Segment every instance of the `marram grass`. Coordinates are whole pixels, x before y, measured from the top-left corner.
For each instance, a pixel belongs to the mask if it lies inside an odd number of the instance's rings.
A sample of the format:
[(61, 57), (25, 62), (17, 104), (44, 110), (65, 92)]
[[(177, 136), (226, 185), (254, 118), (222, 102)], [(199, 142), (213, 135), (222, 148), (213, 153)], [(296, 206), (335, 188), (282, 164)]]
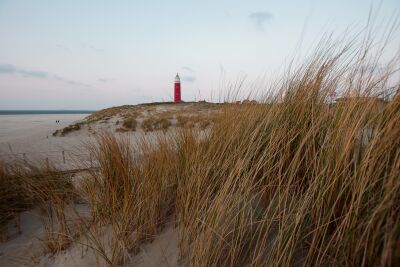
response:
[[(400, 95), (393, 96), (388, 102), (375, 97), (386, 88), (394, 72), (390, 61), (385, 70), (376, 71), (378, 55), (374, 55), (365, 44), (356, 49), (353, 44), (339, 47), (327, 41), (306, 63), (285, 75), (281, 82), (274, 85), (275, 93), (264, 98), (257, 104), (227, 104), (204, 133), (194, 129), (181, 129), (173, 134), (162, 134), (144, 137), (134, 144), (110, 134), (100, 134), (96, 143), (89, 148), (99, 167), (87, 173), (73, 194), (78, 194), (90, 207), (91, 215), (89, 220), (81, 218), (80, 234), (92, 241), (94, 251), (110, 266), (129, 265), (130, 255), (135, 254), (142, 243), (149, 242), (162, 231), (166, 222), (175, 221), (179, 237), (180, 264), (191, 266), (397, 266), (400, 261)], [(69, 183), (56, 183), (52, 180), (22, 179), (24, 173), (0, 167), (2, 193), (7, 195), (0, 204), (2, 219), (10, 216), (8, 205), (12, 202), (17, 212), (38, 198), (55, 206), (62, 225), (62, 212), (69, 198), (60, 192), (72, 190)], [(100, 241), (106, 230), (114, 233), (108, 248)], [(400, 84), (396, 83), (392, 90), (399, 92)], [(332, 101), (335, 94), (343, 97), (337, 101)], [(68, 235), (68, 226), (62, 230)]]

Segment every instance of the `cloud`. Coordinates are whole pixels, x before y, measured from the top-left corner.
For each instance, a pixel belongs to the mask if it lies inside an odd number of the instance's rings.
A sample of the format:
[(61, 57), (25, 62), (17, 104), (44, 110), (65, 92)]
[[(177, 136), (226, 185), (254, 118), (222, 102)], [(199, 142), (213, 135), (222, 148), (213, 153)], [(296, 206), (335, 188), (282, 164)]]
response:
[(98, 81), (101, 82), (105, 83), (110, 82), (116, 80), (113, 78), (99, 78)]
[(187, 66), (185, 66), (181, 68), (183, 69), (190, 72), (194, 72), (195, 71), (191, 68)]
[(30, 77), (42, 79), (51, 79), (66, 83), (71, 85), (87, 87), (91, 87), (90, 85), (82, 83), (77, 81), (66, 79), (62, 77), (48, 72), (32, 70), (28, 70), (16, 67), (16, 66), (9, 64), (0, 64), (0, 75), (3, 74), (13, 74), (20, 75), (26, 77)]
[(49, 73), (41, 71), (26, 70), (18, 68), (15, 67), (15, 66), (8, 64), (0, 64), (0, 74), (18, 74), (22, 75), (26, 77), (44, 78), (48, 78), (49, 77)]
[(191, 82), (195, 82), (197, 80), (195, 76), (194, 77), (195, 71), (193, 69), (187, 66), (183, 66), (182, 69), (188, 74), (185, 74), (181, 75), (181, 79), (182, 81)]
[(65, 82), (72, 85), (87, 87), (91, 87), (90, 85), (76, 81), (72, 80), (66, 80)]
[(97, 47), (92, 44), (88, 44), (81, 42), (80, 43), (81, 47), (83, 47), (85, 49), (89, 49), (95, 52), (99, 52), (100, 53), (105, 51), (104, 49), (100, 48)]
[(96, 52), (104, 52), (104, 49), (98, 48), (92, 45), (89, 45), (89, 48)]
[(5, 74), (11, 73), (15, 72), (15, 68), (11, 65), (4, 64), (0, 64), (0, 73)]
[(56, 44), (56, 47), (66, 52), (70, 52), (70, 49), (69, 48), (65, 46), (60, 44)]
[(190, 82), (194, 82), (196, 81), (196, 77), (194, 76), (189, 76), (185, 75), (181, 77), (182, 82), (183, 81)]
[(76, 86), (91, 87), (90, 85), (77, 81), (66, 79), (57, 75), (53, 75), (52, 78), (58, 81), (66, 83), (72, 85)]
[(264, 29), (265, 23), (272, 20), (275, 17), (271, 14), (272, 13), (259, 11), (260, 12), (254, 12), (249, 15), (250, 20), (251, 19), (255, 26), (257, 30), (263, 31)]

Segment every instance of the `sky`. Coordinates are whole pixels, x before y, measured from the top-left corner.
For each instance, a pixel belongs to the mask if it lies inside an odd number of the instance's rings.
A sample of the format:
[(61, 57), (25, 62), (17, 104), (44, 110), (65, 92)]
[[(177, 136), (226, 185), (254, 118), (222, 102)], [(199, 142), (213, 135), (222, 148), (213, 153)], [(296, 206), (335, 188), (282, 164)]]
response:
[(244, 91), (252, 91), (284, 66), (294, 56), (304, 54), (327, 32), (341, 33), (348, 27), (358, 29), (365, 26), (370, 9), (379, 10), (378, 17), (382, 19), (388, 18), (400, 10), (400, 0), (281, 0), (204, 0), (200, 1), (188, 0), (151, 1), (121, 0), (115, 1), (107, 0), (0, 0), (0, 109), (99, 109), (114, 106), (156, 101), (171, 101), (173, 97), (173, 83), (176, 73), (180, 74), (182, 82), (182, 99), (188, 101), (203, 99), (217, 101), (225, 94), (229, 85), (245, 79)]

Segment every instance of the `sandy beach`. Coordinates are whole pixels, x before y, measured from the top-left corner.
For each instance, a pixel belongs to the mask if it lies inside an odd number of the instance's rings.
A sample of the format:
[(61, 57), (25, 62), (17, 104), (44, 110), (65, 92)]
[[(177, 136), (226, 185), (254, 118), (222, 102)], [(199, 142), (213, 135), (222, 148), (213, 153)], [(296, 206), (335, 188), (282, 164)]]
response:
[[(91, 138), (83, 133), (76, 136), (55, 137), (52, 135), (56, 130), (61, 129), (69, 125), (80, 121), (85, 118), (89, 114), (36, 114), (32, 115), (0, 115), (0, 159), (5, 160), (23, 157), (24, 152), (26, 158), (60, 157), (62, 150), (73, 150), (80, 146), (82, 142), (86, 141)], [(59, 119), (59, 123), (55, 122)]]
[[(73, 123), (83, 119), (89, 114), (24, 114), (22, 115), (0, 115), (0, 144), (6, 143), (10, 143), (10, 144), (26, 142), (26, 138), (34, 138), (32, 140), (37, 140), (50, 135), (57, 129), (65, 127)], [(55, 122), (59, 119), (59, 123)]]

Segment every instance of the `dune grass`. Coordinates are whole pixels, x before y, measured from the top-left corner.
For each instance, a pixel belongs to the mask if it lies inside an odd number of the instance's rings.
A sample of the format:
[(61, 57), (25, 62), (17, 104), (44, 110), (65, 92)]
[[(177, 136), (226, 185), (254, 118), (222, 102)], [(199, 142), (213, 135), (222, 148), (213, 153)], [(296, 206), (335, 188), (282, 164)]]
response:
[[(199, 143), (185, 162), (189, 162), (184, 183), (178, 183), (181, 241), (181, 255), (186, 256), (191, 266), (290, 266), (294, 265), (317, 266), (394, 266), (400, 259), (398, 251), (400, 247), (400, 179), (400, 98), (396, 97), (391, 102), (383, 102), (376, 98), (381, 89), (386, 89), (390, 68), (378, 77), (374, 71), (353, 73), (355, 69), (363, 69), (364, 58), (348, 63), (349, 53), (359, 53), (346, 46), (338, 52), (330, 45), (328, 50), (317, 54), (305, 65), (296, 70), (280, 86), (280, 93), (269, 97), (260, 105), (231, 106), (220, 117), (209, 137)], [(330, 101), (331, 94), (340, 89), (345, 101), (335, 104)]]
[[(282, 103), (267, 107), (243, 108), (237, 112), (231, 110), (215, 128), (206, 144), (193, 156), (187, 180), (182, 189), (181, 227), (187, 233), (181, 237), (190, 241), (189, 256), (193, 266), (238, 266), (249, 265), (288, 266), (296, 263), (307, 265), (360, 266), (393, 265), (398, 259), (399, 237), (398, 228), (400, 224), (399, 208), (396, 204), (399, 200), (400, 154), (399, 102), (390, 102), (376, 114), (369, 114), (374, 103), (365, 103), (359, 107), (356, 99), (341, 107), (331, 107), (318, 100), (319, 95), (311, 92), (285, 99)], [(362, 143), (363, 130), (373, 128), (373, 135), (366, 145)]]
[[(50, 165), (42, 166), (28, 162), (0, 163), (0, 190), (2, 196), (0, 202), (0, 226), (6, 228), (7, 224), (10, 220), (14, 220), (19, 226), (19, 213), (37, 206), (41, 211), (42, 215), (42, 220), (46, 236), (45, 240), (43, 240), (45, 249), (51, 253), (55, 253), (66, 248), (72, 240), (73, 233), (65, 215), (65, 209), (77, 196), (74, 188), (70, 179)], [(3, 239), (7, 240), (7, 231), (3, 231)]]
[[(205, 133), (195, 128), (180, 128), (175, 135), (159, 134), (143, 137), (133, 145), (125, 138), (106, 133), (97, 136), (97, 142), (88, 148), (99, 166), (83, 177), (78, 189), (79, 195), (91, 206), (91, 217), (89, 221), (82, 220), (82, 234), (92, 241), (94, 249), (108, 266), (129, 265), (130, 256), (138, 252), (140, 245), (153, 239), (168, 221), (174, 221), (179, 235), (180, 264), (191, 266), (395, 266), (400, 260), (400, 95), (388, 101), (381, 101), (376, 97), (386, 88), (393, 73), (393, 61), (377, 73), (379, 55), (370, 54), (368, 39), (360, 48), (327, 41), (306, 63), (291, 71), (278, 83), (274, 85), (275, 92), (265, 97), (256, 105), (225, 105), (214, 119), (212, 130)], [(57, 193), (51, 200), (61, 211), (65, 203)], [(112, 235), (107, 246), (101, 240), (106, 232)], [(337, 102), (331, 101), (334, 94), (341, 94), (342, 100)], [(31, 181), (35, 188), (42, 188), (41, 182)], [(400, 83), (393, 88), (399, 92)], [(32, 192), (25, 187), (22, 192)]]
[[(336, 53), (320, 53), (281, 84), (279, 93), (268, 97), (261, 105), (227, 105), (215, 120), (214, 128), (205, 136), (193, 129), (182, 129), (174, 138), (159, 136), (154, 140), (144, 139), (134, 146), (110, 136), (103, 136), (99, 141), (99, 150), (96, 154), (101, 166), (101, 175), (94, 174), (92, 180), (101, 179), (92, 195), (99, 202), (91, 201), (93, 207), (106, 208), (107, 214), (94, 215), (95, 218), (107, 218), (120, 241), (112, 246), (120, 252), (110, 262), (116, 264), (125, 263), (129, 252), (158, 233), (172, 213), (177, 218), (181, 261), (185, 265), (198, 266), (394, 266), (400, 259), (400, 205), (400, 97), (387, 102), (376, 99), (379, 89), (386, 88), (387, 75), (371, 77), (372, 73), (365, 73), (348, 81), (346, 77), (361, 63), (356, 61), (355, 65), (342, 64), (350, 50), (346, 47)], [(343, 99), (337, 103), (331, 102), (330, 97), (337, 88), (346, 88), (342, 92)]]

